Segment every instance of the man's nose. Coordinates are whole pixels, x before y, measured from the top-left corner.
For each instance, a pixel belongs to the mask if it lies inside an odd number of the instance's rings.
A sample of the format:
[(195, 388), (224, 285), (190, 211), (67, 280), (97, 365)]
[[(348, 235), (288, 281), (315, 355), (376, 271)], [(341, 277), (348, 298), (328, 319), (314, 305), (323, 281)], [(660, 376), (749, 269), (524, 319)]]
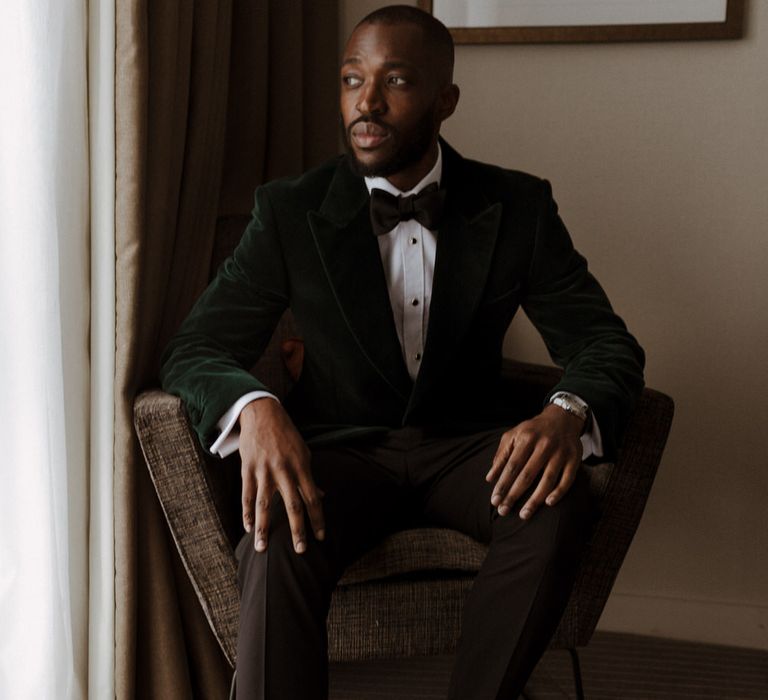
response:
[(382, 114), (386, 112), (386, 103), (380, 86), (376, 81), (372, 81), (364, 85), (360, 95), (360, 99), (357, 105), (358, 111), (362, 114)]

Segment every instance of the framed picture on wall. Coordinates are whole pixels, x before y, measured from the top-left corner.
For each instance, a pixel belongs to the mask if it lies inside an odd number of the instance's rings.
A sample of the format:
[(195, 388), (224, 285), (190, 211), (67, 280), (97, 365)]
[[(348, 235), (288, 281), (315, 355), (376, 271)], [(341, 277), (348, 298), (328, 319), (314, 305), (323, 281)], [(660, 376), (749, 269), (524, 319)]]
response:
[(433, 14), (450, 28), (456, 43), (528, 43), (733, 39), (743, 37), (745, 0), (601, 0), (418, 0), (418, 5)]

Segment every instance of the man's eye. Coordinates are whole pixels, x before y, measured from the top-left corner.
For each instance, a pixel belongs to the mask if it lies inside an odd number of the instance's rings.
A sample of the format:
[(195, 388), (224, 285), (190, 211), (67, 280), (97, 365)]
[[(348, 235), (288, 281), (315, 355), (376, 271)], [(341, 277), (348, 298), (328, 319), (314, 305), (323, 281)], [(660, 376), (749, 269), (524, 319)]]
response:
[(390, 84), (397, 86), (405, 86), (408, 81), (401, 76), (391, 76), (389, 79)]
[(343, 76), (342, 81), (346, 86), (351, 87), (357, 87), (361, 85), (363, 81), (359, 77), (355, 76), (348, 76)]

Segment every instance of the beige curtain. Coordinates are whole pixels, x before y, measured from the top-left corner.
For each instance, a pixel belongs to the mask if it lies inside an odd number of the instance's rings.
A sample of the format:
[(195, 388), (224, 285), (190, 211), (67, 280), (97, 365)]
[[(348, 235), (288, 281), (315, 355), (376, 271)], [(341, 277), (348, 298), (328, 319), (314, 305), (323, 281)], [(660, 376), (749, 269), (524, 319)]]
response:
[(132, 430), (132, 401), (138, 390), (155, 384), (161, 350), (209, 279), (211, 267), (232, 246), (251, 207), (254, 186), (268, 178), (300, 171), (336, 152), (337, 0), (310, 1), (290, 0), (117, 0), (116, 37), (116, 271), (117, 317), (115, 480), (116, 554), (116, 697), (225, 698), (231, 673), (210, 632), (170, 538)]

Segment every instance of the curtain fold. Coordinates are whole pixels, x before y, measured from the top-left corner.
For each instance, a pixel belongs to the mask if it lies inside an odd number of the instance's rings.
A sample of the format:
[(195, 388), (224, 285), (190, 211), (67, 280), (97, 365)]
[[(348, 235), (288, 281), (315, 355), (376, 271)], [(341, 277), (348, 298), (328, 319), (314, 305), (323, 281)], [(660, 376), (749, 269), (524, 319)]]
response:
[(155, 384), (160, 352), (208, 281), (221, 220), (250, 212), (254, 186), (273, 175), (296, 172), (336, 151), (336, 106), (337, 0), (324, 2), (220, 0), (164, 0), (117, 0), (116, 33), (116, 277), (117, 309), (115, 481), (116, 613), (116, 697), (225, 697), (231, 672), (209, 629), (169, 534), (132, 429), (132, 401), (138, 390)]

